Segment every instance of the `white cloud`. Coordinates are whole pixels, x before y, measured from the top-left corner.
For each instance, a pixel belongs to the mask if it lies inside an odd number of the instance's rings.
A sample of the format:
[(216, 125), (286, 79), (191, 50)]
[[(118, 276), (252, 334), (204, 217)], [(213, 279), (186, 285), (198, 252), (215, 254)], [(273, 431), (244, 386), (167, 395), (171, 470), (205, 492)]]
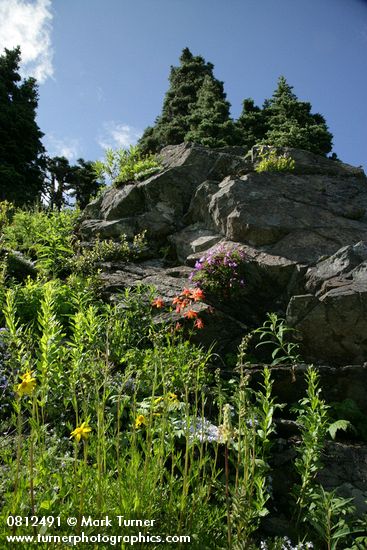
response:
[(102, 135), (98, 138), (97, 142), (103, 149), (112, 148), (127, 148), (131, 145), (135, 144), (142, 135), (142, 131), (126, 124), (111, 121), (104, 124), (104, 129)]
[(44, 144), (46, 148), (48, 155), (52, 157), (57, 156), (63, 156), (67, 158), (71, 163), (81, 157), (80, 150), (80, 143), (78, 139), (71, 138), (69, 139), (58, 139), (55, 135), (51, 133), (46, 135), (44, 139)]
[(51, 41), (52, 20), (53, 16), (51, 10), (51, 0), (0, 0), (0, 43), (2, 48), (12, 49), (19, 45), (21, 49), (21, 64), (20, 71), (23, 76), (32, 76), (36, 78), (39, 83), (43, 83), (48, 78), (53, 76), (53, 66), (52, 62), (53, 52)]

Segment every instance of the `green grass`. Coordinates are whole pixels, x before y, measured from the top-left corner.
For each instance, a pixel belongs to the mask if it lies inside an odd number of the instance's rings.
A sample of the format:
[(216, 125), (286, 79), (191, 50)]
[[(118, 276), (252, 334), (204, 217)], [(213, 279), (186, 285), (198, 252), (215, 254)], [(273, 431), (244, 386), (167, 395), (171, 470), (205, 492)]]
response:
[[(192, 330), (174, 330), (175, 322), (158, 323), (155, 311), (158, 306), (154, 289), (142, 286), (121, 294), (119, 304), (106, 304), (98, 296), (98, 273), (89, 269), (63, 275), (44, 260), (44, 270), (37, 279), (15, 282), (3, 274), (2, 285), (4, 330), (0, 333), (0, 360), (2, 392), (0, 455), (0, 490), (2, 547), (7, 548), (6, 535), (78, 535), (97, 536), (100, 532), (110, 535), (178, 536), (191, 536), (190, 544), (164, 544), (168, 548), (190, 547), (200, 549), (227, 548), (252, 550), (260, 547), (263, 519), (276, 508), (271, 487), (273, 445), (276, 432), (274, 417), (282, 406), (273, 395), (271, 369), (264, 366), (261, 386), (256, 392), (249, 387), (247, 353), (251, 335), (246, 335), (239, 348), (232, 380), (222, 379), (216, 355), (191, 342)], [(335, 495), (321, 492), (315, 480), (327, 427), (326, 407), (320, 395), (317, 375), (309, 370), (307, 395), (300, 401), (297, 417), (301, 427), (301, 439), (296, 467), (299, 483), (295, 497), (289, 496), (289, 511), (296, 506), (299, 540), (312, 540), (322, 548), (351, 540), (354, 523), (341, 515), (344, 508)], [(15, 213), (12, 221), (5, 222), (7, 243), (42, 261), (39, 250), (39, 229), (56, 220), (64, 228), (75, 222), (71, 213), (36, 213)], [(273, 359), (294, 362), (298, 349), (286, 342), (287, 329), (283, 321), (272, 314), (258, 333), (274, 346)], [(6, 522), (8, 517), (52, 516), (61, 520), (30, 526), (18, 519), (10, 526)], [(148, 527), (118, 527), (116, 516), (153, 522)], [(82, 517), (102, 518), (106, 516), (113, 519), (113, 526), (82, 525)], [(285, 540), (276, 539), (261, 543), (268, 549), (292, 548)], [(64, 249), (55, 247), (52, 266), (65, 262)], [(163, 544), (135, 542), (134, 548), (160, 548)], [(77, 525), (72, 528), (66, 524), (66, 517), (76, 517)], [(127, 541), (120, 541), (116, 547), (129, 548)], [(47, 246), (57, 239), (58, 228)], [(329, 514), (329, 521), (323, 523), (324, 512)], [(99, 548), (109, 548), (109, 544), (101, 543)], [(49, 548), (48, 542), (36, 547)]]

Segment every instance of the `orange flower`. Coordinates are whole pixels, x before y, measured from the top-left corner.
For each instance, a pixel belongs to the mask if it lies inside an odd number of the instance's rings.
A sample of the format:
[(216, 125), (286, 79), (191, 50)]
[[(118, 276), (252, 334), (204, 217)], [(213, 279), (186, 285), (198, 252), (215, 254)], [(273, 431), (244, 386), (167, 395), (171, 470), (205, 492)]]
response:
[(198, 315), (198, 314), (195, 310), (189, 309), (186, 313), (185, 311), (184, 317), (188, 319), (195, 319)]
[(157, 297), (152, 303), (151, 305), (159, 309), (164, 307), (164, 302), (162, 298), (161, 297)]
[(203, 319), (197, 318), (194, 324), (194, 327), (198, 329), (200, 329), (204, 328), (204, 324), (202, 320)]
[(182, 327), (182, 326), (178, 321), (175, 326), (175, 331), (177, 331), (181, 329)]
[(194, 301), (199, 301), (204, 299), (205, 296), (202, 290), (203, 289), (197, 288), (193, 290), (192, 291), (191, 296)]
[(183, 296), (187, 297), (191, 297), (192, 291), (190, 289), (184, 288), (181, 294)]
[(175, 296), (172, 302), (173, 305), (181, 305), (181, 300), (179, 296)]

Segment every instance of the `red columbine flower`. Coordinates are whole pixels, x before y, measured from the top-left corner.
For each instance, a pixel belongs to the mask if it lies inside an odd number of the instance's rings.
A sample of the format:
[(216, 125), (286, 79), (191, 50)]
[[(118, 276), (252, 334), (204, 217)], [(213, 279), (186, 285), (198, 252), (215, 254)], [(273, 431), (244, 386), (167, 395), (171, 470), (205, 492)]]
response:
[(182, 301), (179, 296), (175, 296), (172, 302), (173, 305), (176, 305), (176, 310), (175, 308), (176, 313), (180, 313), (182, 305)]
[(192, 299), (196, 302), (204, 299), (204, 293), (201, 288), (197, 288), (193, 290), (192, 289), (191, 295)]
[(159, 309), (164, 307), (164, 302), (162, 298), (159, 297), (154, 300), (153, 301), (151, 305)]
[(204, 328), (204, 324), (202, 320), (203, 319), (197, 318), (194, 324), (194, 327), (198, 329), (200, 329)]
[(184, 317), (188, 319), (195, 319), (198, 315), (198, 314), (195, 310), (189, 309), (186, 313), (185, 311)]
[(175, 325), (175, 331), (179, 331), (182, 327), (182, 326), (178, 321)]
[(190, 289), (184, 288), (181, 294), (183, 296), (187, 297), (191, 297), (192, 291)]

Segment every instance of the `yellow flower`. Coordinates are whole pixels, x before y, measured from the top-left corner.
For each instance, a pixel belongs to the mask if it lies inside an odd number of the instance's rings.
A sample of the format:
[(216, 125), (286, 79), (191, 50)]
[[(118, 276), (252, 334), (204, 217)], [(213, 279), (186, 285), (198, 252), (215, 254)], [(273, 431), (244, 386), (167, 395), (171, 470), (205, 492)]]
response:
[(177, 402), (178, 400), (177, 395), (171, 392), (167, 394), (166, 398), (167, 398), (169, 402)]
[(16, 390), (16, 391), (21, 398), (24, 395), (28, 395), (32, 394), (32, 393), (35, 388), (36, 384), (36, 380), (32, 375), (32, 371), (28, 371), (22, 375), (20, 375), (21, 383), (17, 385)]
[(158, 405), (160, 403), (164, 400), (164, 398), (160, 396), (161, 397), (156, 398), (153, 403), (155, 404), (153, 405)]
[(87, 439), (89, 436), (90, 431), (91, 433), (91, 429), (87, 424), (86, 426), (86, 422), (83, 422), (82, 424), (73, 431), (72, 431), (70, 435), (70, 440), (73, 436), (78, 443), (79, 443), (81, 439)]
[(144, 415), (140, 414), (141, 415), (138, 415), (135, 421), (135, 428), (137, 429), (141, 427), (143, 425), (147, 426), (147, 422), (146, 419)]

